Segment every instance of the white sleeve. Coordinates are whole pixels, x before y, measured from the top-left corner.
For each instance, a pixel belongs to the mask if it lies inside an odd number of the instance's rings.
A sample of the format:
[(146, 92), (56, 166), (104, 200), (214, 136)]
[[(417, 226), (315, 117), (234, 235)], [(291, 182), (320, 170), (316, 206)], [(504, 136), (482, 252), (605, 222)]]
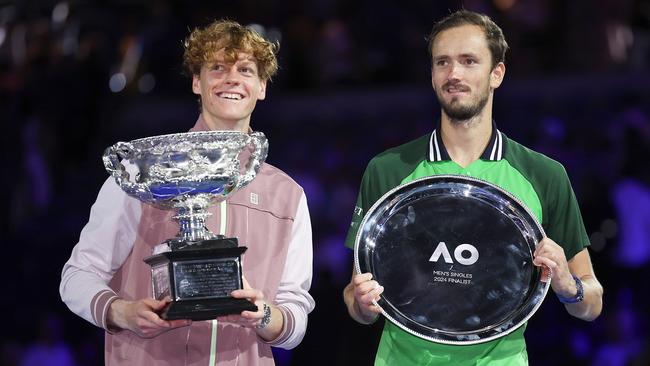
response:
[(136, 236), (141, 213), (141, 205), (139, 201), (126, 195), (110, 176), (104, 183), (99, 193), (96, 201), (91, 208), (89, 220), (81, 232), (79, 241), (73, 249), (71, 256), (63, 268), (60, 286), (60, 294), (63, 301), (71, 311), (99, 327), (106, 328), (105, 317), (109, 305), (117, 296), (108, 286), (109, 282), (131, 252)]
[(310, 218), (305, 195), (303, 191), (298, 207), (292, 229), (291, 237), (284, 269), (276, 297), (276, 304), (284, 316), (284, 324), (281, 334), (274, 340), (268, 343), (274, 346), (286, 349), (291, 349), (297, 346), (302, 340), (306, 331), (308, 314), (314, 309), (315, 303), (308, 291), (311, 285), (313, 262), (312, 234)]

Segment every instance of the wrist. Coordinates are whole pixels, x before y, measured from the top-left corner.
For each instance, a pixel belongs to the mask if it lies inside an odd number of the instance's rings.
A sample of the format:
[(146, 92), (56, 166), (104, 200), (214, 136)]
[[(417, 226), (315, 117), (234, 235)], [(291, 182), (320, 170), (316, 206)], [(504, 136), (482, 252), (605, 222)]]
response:
[(582, 282), (578, 276), (572, 274), (572, 278), (575, 285), (575, 292), (571, 294), (562, 294), (556, 293), (556, 295), (560, 301), (565, 304), (569, 304), (576, 303), (583, 301), (584, 297), (584, 291)]
[(262, 308), (263, 313), (263, 317), (261, 318), (259, 323), (255, 326), (258, 329), (262, 329), (266, 328), (271, 321), (271, 309), (269, 305), (265, 302), (264, 301)]
[(357, 314), (358, 320), (361, 323), (366, 324), (370, 324), (374, 323), (377, 319), (379, 315), (379, 314), (372, 312), (368, 312), (364, 311), (356, 300), (354, 302), (354, 306)]
[(124, 319), (124, 310), (126, 303), (126, 301), (120, 298), (117, 298), (109, 304), (109, 308), (106, 315), (106, 327), (109, 332), (117, 332), (121, 330), (126, 329), (126, 325)]

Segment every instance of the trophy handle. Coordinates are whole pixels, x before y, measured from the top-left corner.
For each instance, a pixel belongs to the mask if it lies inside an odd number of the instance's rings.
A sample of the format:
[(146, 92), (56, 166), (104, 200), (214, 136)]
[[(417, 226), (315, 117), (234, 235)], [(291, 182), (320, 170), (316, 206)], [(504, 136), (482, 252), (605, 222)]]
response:
[(238, 181), (235, 190), (237, 190), (247, 185), (256, 175), (260, 168), (262, 162), (266, 159), (268, 151), (268, 142), (264, 134), (260, 132), (254, 132), (249, 135), (255, 148), (248, 160), (245, 173)]
[(127, 142), (119, 142), (106, 149), (102, 158), (105, 168), (116, 181), (116, 182), (128, 195), (137, 195), (137, 192), (146, 191), (146, 186), (143, 184), (134, 183), (130, 181), (130, 175), (126, 170), (125, 166), (121, 162), (121, 160), (132, 158), (135, 150), (131, 144)]

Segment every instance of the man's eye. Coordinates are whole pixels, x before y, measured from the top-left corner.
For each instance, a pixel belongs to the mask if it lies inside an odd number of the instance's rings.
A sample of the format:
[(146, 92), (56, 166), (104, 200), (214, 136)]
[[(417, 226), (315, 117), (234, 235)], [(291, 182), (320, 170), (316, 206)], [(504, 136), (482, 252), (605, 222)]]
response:
[(476, 61), (473, 59), (467, 59), (466, 62), (466, 64), (471, 65), (476, 64)]
[(443, 66), (447, 65), (447, 61), (445, 60), (438, 60), (437, 62), (436, 60), (436, 65), (439, 66)]

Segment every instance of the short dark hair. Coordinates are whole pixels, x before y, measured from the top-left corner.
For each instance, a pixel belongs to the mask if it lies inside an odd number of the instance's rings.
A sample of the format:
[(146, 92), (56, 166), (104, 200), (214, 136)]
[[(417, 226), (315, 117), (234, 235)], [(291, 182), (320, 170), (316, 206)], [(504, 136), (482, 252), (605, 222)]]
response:
[(508, 48), (503, 32), (499, 26), (486, 15), (466, 10), (460, 10), (451, 14), (434, 24), (433, 28), (428, 38), (428, 52), (432, 57), (432, 49), (434, 41), (437, 35), (443, 31), (449, 29), (465, 25), (475, 25), (480, 27), (484, 32), (492, 58), (492, 67), (496, 66), (499, 62), (505, 62), (505, 54)]

